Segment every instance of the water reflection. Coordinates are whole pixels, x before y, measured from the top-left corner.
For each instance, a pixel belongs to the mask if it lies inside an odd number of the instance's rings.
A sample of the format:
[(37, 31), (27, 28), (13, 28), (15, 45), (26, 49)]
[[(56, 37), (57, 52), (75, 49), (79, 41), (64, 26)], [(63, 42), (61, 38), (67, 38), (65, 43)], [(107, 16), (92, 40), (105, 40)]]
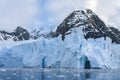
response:
[(77, 74), (80, 74), (80, 79), (77, 80), (86, 80), (91, 78), (91, 72), (90, 74), (89, 70), (84, 70), (84, 71)]
[(90, 72), (86, 72), (85, 75), (85, 79), (90, 79)]
[(120, 75), (120, 70), (82, 70), (68, 69), (70, 70), (66, 69), (0, 69), (0, 80), (120, 80), (120, 78), (119, 73)]
[(45, 76), (44, 75), (44, 71), (42, 69), (41, 75), (41, 79), (44, 80)]

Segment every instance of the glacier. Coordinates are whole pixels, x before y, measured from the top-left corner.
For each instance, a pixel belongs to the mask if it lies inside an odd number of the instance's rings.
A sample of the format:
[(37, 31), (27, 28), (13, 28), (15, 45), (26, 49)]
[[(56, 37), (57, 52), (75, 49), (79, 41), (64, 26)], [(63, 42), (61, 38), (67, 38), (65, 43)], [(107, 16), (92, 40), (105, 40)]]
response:
[(39, 40), (33, 41), (28, 43), (20, 44), (10, 47), (4, 47), (0, 49), (0, 67), (9, 68), (7, 67), (13, 68), (30, 67), (49, 68), (81, 68), (81, 69), (85, 67), (85, 65), (84, 65), (87, 59), (90, 61), (91, 65), (92, 68), (97, 67), (105, 69), (108, 68), (113, 68), (111, 69), (119, 68), (120, 64), (120, 53), (119, 55), (120, 50), (120, 46), (115, 44), (111, 44), (111, 39), (109, 38), (108, 37), (105, 41), (104, 38), (94, 39), (87, 39), (89, 40), (84, 39), (84, 37), (82, 31), (82, 27), (78, 27), (73, 29), (72, 30), (72, 34), (66, 36), (65, 40), (63, 41), (61, 40), (61, 36), (54, 38), (49, 39), (41, 37)]

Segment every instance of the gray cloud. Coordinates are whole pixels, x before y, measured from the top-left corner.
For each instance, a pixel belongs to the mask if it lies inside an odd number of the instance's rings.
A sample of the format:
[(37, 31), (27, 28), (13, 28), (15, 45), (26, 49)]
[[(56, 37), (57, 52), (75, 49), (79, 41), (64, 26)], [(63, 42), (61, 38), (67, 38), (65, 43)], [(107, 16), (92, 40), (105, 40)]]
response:
[(13, 29), (17, 26), (19, 25), (24, 27), (27, 28), (31, 28), (39, 26), (56, 26), (62, 22), (64, 18), (68, 16), (72, 11), (77, 10), (88, 8), (93, 10), (100, 18), (108, 24), (116, 25), (116, 27), (120, 28), (119, 26), (120, 24), (120, 14), (119, 16), (120, 10), (120, 0), (85, 0), (0, 0), (0, 29)]
[(29, 27), (28, 26), (39, 24), (37, 22), (37, 17), (39, 14), (39, 9), (38, 5), (39, 5), (37, 1), (38, 0), (0, 0), (0, 28), (2, 29), (6, 29), (11, 30), (15, 28), (20, 25), (21, 26)]

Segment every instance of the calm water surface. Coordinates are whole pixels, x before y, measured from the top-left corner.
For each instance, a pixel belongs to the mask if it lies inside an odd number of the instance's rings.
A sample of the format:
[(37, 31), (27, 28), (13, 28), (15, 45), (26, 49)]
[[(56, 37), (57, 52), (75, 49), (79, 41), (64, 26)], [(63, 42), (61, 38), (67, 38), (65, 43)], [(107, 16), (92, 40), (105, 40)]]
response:
[(24, 69), (0, 69), (0, 80), (120, 80), (120, 70), (108, 70), (110, 69), (106, 70), (101, 70), (103, 69), (96, 70), (98, 69), (94, 70), (89, 70), (73, 69), (26, 69), (22, 68)]

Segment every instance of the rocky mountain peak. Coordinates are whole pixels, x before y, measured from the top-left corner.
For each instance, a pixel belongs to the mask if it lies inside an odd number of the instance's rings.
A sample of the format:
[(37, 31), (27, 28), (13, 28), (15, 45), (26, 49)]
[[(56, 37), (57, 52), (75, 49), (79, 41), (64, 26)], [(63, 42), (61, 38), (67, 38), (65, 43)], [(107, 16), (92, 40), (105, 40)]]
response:
[(73, 12), (66, 18), (64, 20), (57, 28), (56, 32), (55, 33), (55, 37), (60, 36), (58, 35), (62, 35), (62, 40), (64, 40), (66, 35), (72, 33), (69, 31), (73, 28), (78, 27), (82, 27), (83, 29), (84, 38), (87, 39), (92, 38), (94, 39), (104, 37), (106, 40), (106, 37), (108, 37), (112, 40), (112, 44), (113, 42), (119, 44), (120, 44), (120, 31), (113, 27), (110, 27), (106, 26), (106, 24), (93, 12), (91, 11), (93, 10), (87, 9), (85, 10), (80, 10), (80, 11), (78, 10)]
[(29, 32), (25, 29), (19, 26), (12, 32), (2, 31), (0, 31), (0, 36), (1, 34), (0, 39), (1, 41), (6, 40), (20, 41), (25, 40), (29, 40), (30, 36)]

